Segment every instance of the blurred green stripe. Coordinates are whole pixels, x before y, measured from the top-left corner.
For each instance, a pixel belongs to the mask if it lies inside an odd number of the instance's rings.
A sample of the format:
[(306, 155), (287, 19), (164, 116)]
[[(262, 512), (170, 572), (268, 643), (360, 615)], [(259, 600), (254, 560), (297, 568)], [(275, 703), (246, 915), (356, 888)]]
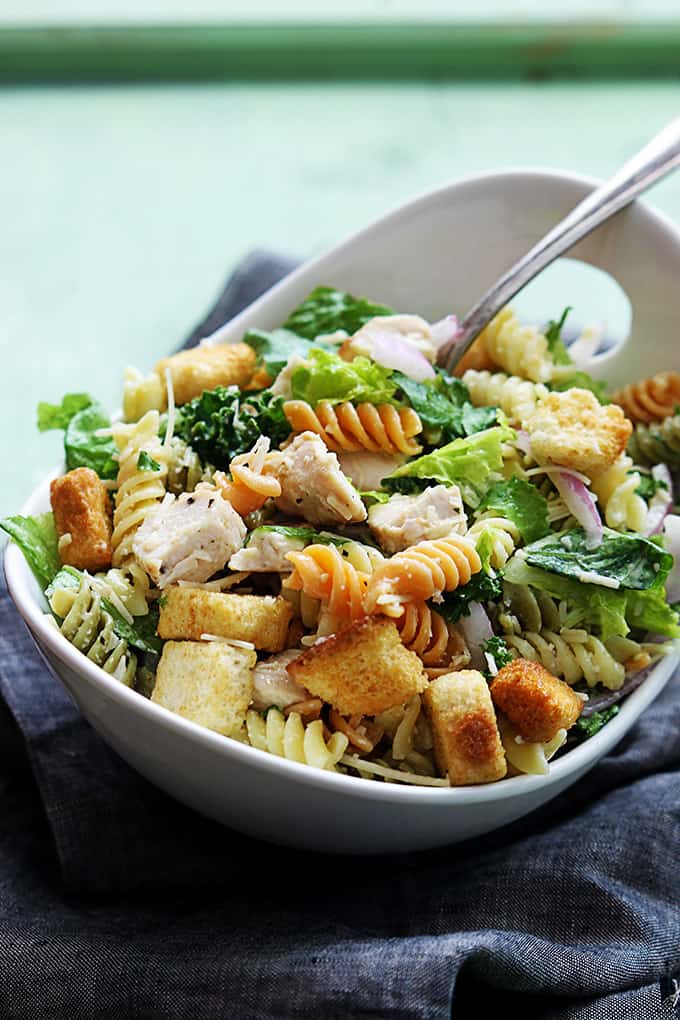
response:
[(113, 26), (22, 28), (0, 27), (0, 81), (7, 83), (47, 81), (349, 78), (354, 79), (573, 77), (668, 77), (680, 74), (680, 23), (530, 23), (494, 24), (330, 24)]

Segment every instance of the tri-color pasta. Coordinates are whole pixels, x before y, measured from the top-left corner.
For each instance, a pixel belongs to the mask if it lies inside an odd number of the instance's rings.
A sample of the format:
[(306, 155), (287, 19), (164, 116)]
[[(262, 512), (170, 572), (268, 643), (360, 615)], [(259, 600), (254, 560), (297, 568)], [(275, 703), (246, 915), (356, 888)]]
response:
[[(606, 722), (591, 703), (584, 728), (578, 720), (590, 698), (617, 702), (669, 646), (658, 639), (680, 637), (680, 583), (672, 552), (680, 537), (680, 516), (675, 516), (672, 472), (680, 468), (680, 374), (669, 372), (624, 388), (610, 404), (558, 341), (561, 319), (547, 327), (522, 323), (506, 308), (484, 329), (455, 379), (436, 367), (436, 346), (456, 336), (454, 316), (435, 323), (321, 287), (275, 331), (252, 330), (236, 345), (207, 343), (164, 360), (148, 376), (129, 368), (123, 386), (123, 421), (92, 429), (92, 449), (78, 448), (79, 463), (51, 485), (53, 521), (31, 522), (24, 547), (30, 562), (35, 535), (54, 525), (54, 544), (33, 563), (60, 633), (107, 674), (163, 708), (254, 749), (298, 764), (356, 778), (436, 787), (498, 781), (521, 773), (546, 775), (553, 757)], [(81, 393), (41, 412), (59, 423), (90, 405)], [(2, 523), (20, 541), (19, 517)]]

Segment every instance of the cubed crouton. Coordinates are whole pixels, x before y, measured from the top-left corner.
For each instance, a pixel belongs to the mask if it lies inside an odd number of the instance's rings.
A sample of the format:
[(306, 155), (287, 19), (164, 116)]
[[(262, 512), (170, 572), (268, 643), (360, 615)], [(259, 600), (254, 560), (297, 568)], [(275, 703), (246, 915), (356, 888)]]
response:
[(288, 666), (288, 671), (295, 680), (317, 697), (337, 708), (342, 715), (360, 714), (372, 716), (396, 705), (404, 705), (413, 695), (422, 692), (427, 684), (421, 662), (417, 655), (404, 647), (394, 623), (385, 619), (365, 617), (343, 630), (313, 646)]
[(498, 709), (504, 713), (524, 740), (528, 742), (546, 743), (552, 740), (560, 729), (569, 729), (580, 716), (584, 703), (566, 682), (554, 676), (540, 663), (518, 658), (500, 670), (491, 684), (491, 697)]
[(256, 663), (255, 651), (231, 646), (225, 642), (170, 642), (165, 643), (157, 671), (156, 681), (151, 700), (173, 712), (200, 725), (226, 735), (232, 734), (244, 724), (246, 712), (252, 696), (253, 670)]
[(243, 388), (249, 380), (255, 367), (256, 357), (254, 350), (247, 343), (203, 345), (180, 352), (157, 363), (156, 371), (164, 381), (166, 369), (170, 370), (176, 404), (183, 404), (198, 396), (205, 390), (211, 390), (218, 386), (236, 385)]
[(163, 639), (199, 640), (204, 633), (252, 643), (259, 650), (274, 652), (284, 649), (287, 643), (288, 626), (293, 614), (293, 607), (282, 597), (229, 594), (182, 586), (173, 586), (168, 588), (161, 602), (158, 632)]
[(508, 769), (488, 686), (482, 674), (475, 670), (461, 670), (438, 677), (431, 682), (424, 695), (424, 703), (432, 729), (436, 761), (442, 773), (448, 773), (450, 784), (456, 786), (491, 782), (504, 778)]
[(111, 538), (112, 530), (111, 515), (112, 511), (110, 497), (103, 483), (94, 470), (84, 467), (79, 467), (52, 481), (50, 487), (50, 497), (59, 543), (59, 554), (62, 563), (90, 571), (104, 570), (111, 566), (112, 555)]
[(602, 406), (592, 392), (576, 388), (561, 392), (552, 392), (541, 399), (534, 412), (525, 421), (524, 426), (530, 437), (532, 455), (541, 464), (553, 464), (582, 472), (589, 476), (604, 470), (612, 464), (624, 450), (632, 431), (632, 425), (619, 406), (612, 404)]

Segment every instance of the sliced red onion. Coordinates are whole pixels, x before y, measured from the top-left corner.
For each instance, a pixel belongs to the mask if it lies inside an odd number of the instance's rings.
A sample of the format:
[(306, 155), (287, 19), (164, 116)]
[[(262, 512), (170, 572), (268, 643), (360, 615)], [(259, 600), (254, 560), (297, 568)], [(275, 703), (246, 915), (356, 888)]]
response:
[(397, 370), (417, 382), (423, 382), (428, 379), (435, 378), (436, 374), (433, 367), (421, 351), (412, 343), (394, 331), (386, 330), (382, 331), (374, 330), (371, 335), (371, 357), (379, 364), (386, 368)]
[(459, 322), (457, 316), (450, 314), (430, 326), (431, 337), (434, 344), (438, 348), (449, 342), (455, 342), (459, 334)]
[(680, 515), (668, 514), (665, 518), (663, 525), (663, 532), (665, 539), (665, 549), (674, 556), (674, 563), (666, 581), (666, 595), (669, 603), (680, 601)]
[(665, 518), (670, 513), (674, 502), (672, 477), (667, 465), (659, 464), (653, 467), (651, 473), (655, 480), (665, 486), (665, 488), (660, 485), (650, 501), (645, 530), (646, 535), (653, 535), (658, 534), (662, 531)]
[(487, 667), (486, 658), (481, 646), (485, 642), (494, 636), (493, 631), (488, 615), (481, 604), (473, 602), (469, 605), (470, 615), (461, 617), (458, 625), (462, 633), (470, 652), (473, 667), (485, 671)]
[(603, 527), (594, 498), (581, 479), (576, 477), (570, 470), (565, 470), (551, 474), (552, 480), (570, 512), (583, 528), (586, 534), (586, 547), (590, 549), (596, 548), (601, 544), (603, 535)]

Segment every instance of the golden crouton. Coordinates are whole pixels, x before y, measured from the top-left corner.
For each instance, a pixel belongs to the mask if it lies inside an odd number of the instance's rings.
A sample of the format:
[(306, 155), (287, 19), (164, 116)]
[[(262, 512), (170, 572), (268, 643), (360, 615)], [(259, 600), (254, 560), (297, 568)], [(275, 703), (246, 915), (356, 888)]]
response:
[(236, 647), (220, 641), (199, 643), (171, 641), (165, 644), (157, 671), (156, 681), (151, 700), (173, 712), (200, 725), (226, 735), (232, 734), (244, 724), (247, 709), (252, 697), (252, 676), (257, 657), (254, 651)]
[(166, 369), (170, 370), (176, 404), (183, 404), (198, 396), (205, 390), (213, 389), (218, 386), (236, 385), (242, 388), (248, 382), (254, 370), (256, 358), (254, 350), (245, 343), (204, 345), (179, 352), (158, 362), (155, 370), (164, 380)]
[(612, 464), (624, 450), (632, 431), (632, 425), (618, 406), (612, 404), (603, 406), (590, 391), (573, 388), (563, 392), (552, 392), (542, 398), (533, 414), (526, 419), (524, 426), (530, 436), (532, 454), (540, 464), (554, 464), (582, 472), (590, 476), (604, 470)]
[(59, 540), (59, 554), (62, 563), (90, 571), (104, 570), (111, 566), (112, 553), (111, 540), (112, 529), (111, 518), (111, 501), (107, 490), (94, 470), (84, 467), (79, 467), (52, 481), (50, 487), (50, 499)]
[(506, 775), (507, 765), (487, 682), (477, 670), (461, 670), (440, 676), (433, 680), (425, 692), (423, 701), (432, 729), (435, 757), (440, 771), (448, 774), (451, 785), (479, 784), (499, 780)]
[(252, 643), (259, 650), (274, 652), (282, 650), (287, 646), (288, 626), (293, 614), (293, 607), (282, 597), (229, 594), (182, 586), (171, 586), (166, 591), (161, 601), (158, 634), (165, 639), (199, 640), (204, 633)]
[(404, 647), (394, 623), (383, 618), (365, 617), (343, 630), (310, 648), (288, 666), (288, 671), (295, 680), (317, 697), (337, 708), (342, 715), (362, 714), (372, 716), (396, 705), (403, 705), (414, 695), (425, 689), (427, 683), (420, 660), (417, 655)]
[(560, 729), (569, 729), (580, 716), (584, 703), (565, 681), (554, 676), (540, 663), (523, 659), (515, 659), (499, 671), (491, 685), (491, 696), (495, 705), (511, 722), (524, 741), (535, 743), (546, 743), (552, 740)]

